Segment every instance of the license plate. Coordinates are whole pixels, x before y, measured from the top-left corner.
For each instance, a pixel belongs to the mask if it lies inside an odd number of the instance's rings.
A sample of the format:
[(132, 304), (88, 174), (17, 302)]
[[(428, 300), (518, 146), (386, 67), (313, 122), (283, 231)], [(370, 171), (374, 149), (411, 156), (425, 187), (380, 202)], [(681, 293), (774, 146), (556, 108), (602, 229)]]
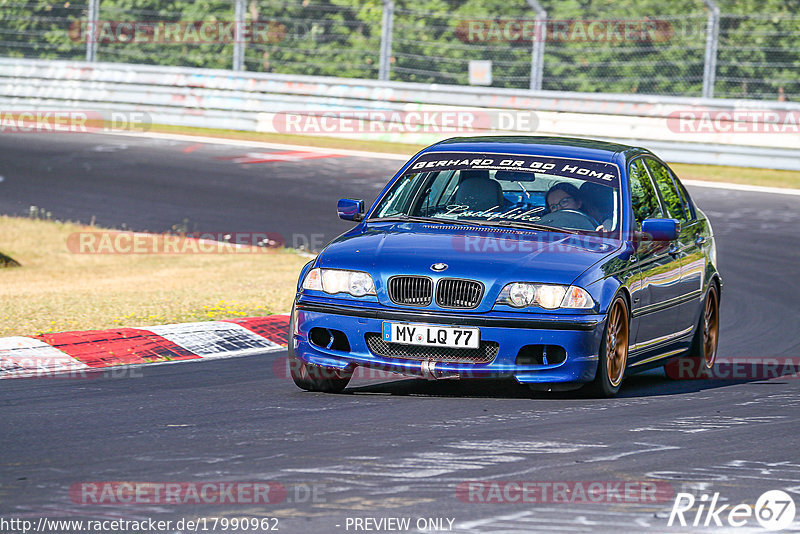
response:
[(479, 348), (480, 340), (480, 328), (449, 327), (419, 324), (384, 322), (383, 326), (382, 337), (384, 341), (412, 345), (438, 346), (456, 348)]

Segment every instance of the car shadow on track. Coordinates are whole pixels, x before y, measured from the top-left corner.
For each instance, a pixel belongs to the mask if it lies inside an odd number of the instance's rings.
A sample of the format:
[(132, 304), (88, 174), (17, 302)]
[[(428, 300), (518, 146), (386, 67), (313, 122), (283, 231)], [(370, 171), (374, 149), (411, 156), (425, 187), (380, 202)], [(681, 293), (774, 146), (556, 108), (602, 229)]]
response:
[[(596, 397), (586, 388), (571, 391), (555, 392), (533, 391), (528, 386), (520, 384), (512, 379), (502, 380), (432, 380), (405, 378), (389, 382), (381, 382), (376, 384), (352, 385), (344, 390), (344, 394), (363, 395), (373, 394), (396, 396), (422, 396), (443, 397), (537, 399), (587, 399)], [(668, 377), (661, 368), (626, 377), (616, 398), (630, 398), (688, 394), (708, 390), (718, 389), (748, 383), (755, 383), (767, 386), (785, 384), (787, 379), (797, 378), (797, 375), (786, 371), (774, 378), (766, 379), (757, 373), (756, 378), (675, 380)]]

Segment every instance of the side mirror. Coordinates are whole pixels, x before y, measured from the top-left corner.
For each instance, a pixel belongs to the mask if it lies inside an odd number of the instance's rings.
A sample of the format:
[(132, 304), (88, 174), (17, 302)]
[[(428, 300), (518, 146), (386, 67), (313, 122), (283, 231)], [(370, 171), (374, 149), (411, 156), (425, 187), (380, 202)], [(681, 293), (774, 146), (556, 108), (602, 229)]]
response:
[(344, 198), (338, 201), (337, 206), (337, 210), (339, 218), (345, 220), (357, 222), (362, 220), (364, 217), (364, 201), (359, 199), (359, 200)]
[(677, 239), (680, 229), (680, 222), (676, 219), (667, 218), (665, 219), (658, 219), (653, 218), (649, 219), (645, 219), (642, 224), (642, 233), (648, 234), (653, 241), (671, 241)]

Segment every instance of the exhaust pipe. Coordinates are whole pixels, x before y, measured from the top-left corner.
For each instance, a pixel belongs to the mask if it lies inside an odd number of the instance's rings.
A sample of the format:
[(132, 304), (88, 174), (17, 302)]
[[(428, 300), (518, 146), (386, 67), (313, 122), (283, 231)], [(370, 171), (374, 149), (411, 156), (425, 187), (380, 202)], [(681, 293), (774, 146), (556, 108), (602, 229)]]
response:
[(455, 379), (459, 379), (460, 375), (456, 372), (446, 371), (436, 369), (436, 362), (427, 360), (421, 362), (420, 370), (423, 377), (428, 380)]

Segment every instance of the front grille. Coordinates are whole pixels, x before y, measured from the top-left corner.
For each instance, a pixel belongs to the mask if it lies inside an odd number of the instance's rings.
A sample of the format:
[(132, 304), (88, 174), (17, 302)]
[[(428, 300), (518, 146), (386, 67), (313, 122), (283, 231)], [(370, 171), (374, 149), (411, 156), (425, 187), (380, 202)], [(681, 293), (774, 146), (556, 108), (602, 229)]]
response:
[(431, 361), (453, 363), (483, 364), (491, 362), (496, 356), (499, 350), (499, 344), (491, 341), (481, 341), (479, 348), (475, 349), (426, 346), (408, 345), (383, 341), (381, 334), (367, 333), (365, 337), (369, 350), (374, 354), (381, 357), (395, 358), (419, 361)]
[(444, 308), (449, 308), (468, 309), (477, 307), (480, 302), (483, 291), (483, 284), (477, 281), (457, 279), (441, 279), (437, 284), (436, 299), (437, 305)]
[(419, 276), (396, 276), (388, 279), (388, 288), (389, 298), (396, 304), (415, 306), (428, 306), (432, 301), (432, 282), (430, 278)]

